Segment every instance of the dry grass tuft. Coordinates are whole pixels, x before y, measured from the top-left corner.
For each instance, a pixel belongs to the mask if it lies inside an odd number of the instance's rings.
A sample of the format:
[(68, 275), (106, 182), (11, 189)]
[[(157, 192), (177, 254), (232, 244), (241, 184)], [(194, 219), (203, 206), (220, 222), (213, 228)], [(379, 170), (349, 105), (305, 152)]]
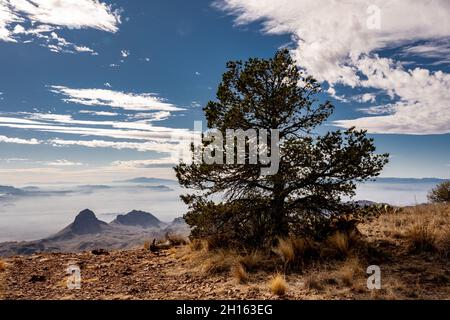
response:
[(4, 272), (6, 269), (6, 263), (4, 261), (0, 260), (0, 272)]
[(260, 252), (256, 250), (250, 253), (243, 256), (239, 258), (239, 262), (244, 266), (247, 271), (251, 272), (255, 272), (259, 268), (260, 268), (262, 263), (264, 259), (264, 257), (261, 252)]
[(171, 235), (166, 235), (166, 240), (168, 240), (169, 241), (171, 245), (176, 246), (186, 245), (188, 242), (188, 240), (184, 237), (180, 235), (174, 234), (169, 234)]
[(308, 290), (315, 290), (320, 291), (324, 288), (322, 284), (321, 278), (316, 275), (310, 275), (308, 276), (307, 276), (304, 283), (304, 287)]
[(327, 239), (327, 244), (334, 250), (338, 252), (340, 256), (345, 257), (349, 255), (350, 248), (349, 241), (349, 236), (346, 234), (338, 231), (331, 236)]
[(202, 269), (203, 273), (210, 274), (221, 274), (230, 271), (231, 267), (236, 264), (237, 260), (237, 253), (227, 250), (216, 250), (218, 251), (211, 252), (207, 258), (206, 256), (202, 265)]
[(295, 259), (295, 252), (293, 242), (291, 239), (279, 239), (278, 244), (274, 251), (277, 253), (285, 264), (292, 263)]
[(148, 251), (150, 250), (151, 242), (147, 240), (147, 241), (144, 242), (143, 247), (144, 250)]
[(209, 244), (207, 240), (203, 240), (195, 239), (189, 243), (189, 246), (192, 251), (201, 251), (205, 253), (209, 252), (210, 251)]
[(280, 274), (277, 274), (276, 276), (271, 279), (269, 283), (269, 287), (272, 293), (279, 296), (283, 296), (286, 294), (288, 287), (287, 283), (284, 276)]
[(240, 284), (242, 284), (247, 282), (249, 277), (245, 268), (241, 263), (237, 263), (239, 264), (234, 265), (231, 270), (233, 276), (237, 281)]
[(438, 236), (436, 228), (432, 225), (424, 221), (419, 221), (406, 231), (405, 235), (408, 239), (409, 245), (411, 251), (417, 253), (428, 252), (432, 252), (437, 251), (437, 240)]
[(363, 269), (361, 266), (360, 262), (357, 258), (354, 258), (346, 260), (338, 272), (338, 277), (342, 282), (345, 286), (351, 287), (354, 283), (358, 276), (362, 274)]

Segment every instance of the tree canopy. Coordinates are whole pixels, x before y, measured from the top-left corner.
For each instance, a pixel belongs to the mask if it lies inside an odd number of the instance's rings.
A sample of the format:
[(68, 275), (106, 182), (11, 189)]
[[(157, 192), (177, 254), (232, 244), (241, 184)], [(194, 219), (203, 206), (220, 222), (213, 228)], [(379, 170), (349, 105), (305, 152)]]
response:
[[(190, 209), (185, 216), (187, 223), (193, 227), (191, 237), (196, 238), (206, 238), (221, 245), (267, 246), (278, 238), (308, 232), (318, 233), (318, 226), (333, 217), (349, 212), (350, 206), (342, 201), (342, 197), (354, 195), (357, 183), (371, 179), (379, 174), (388, 160), (388, 154), (377, 155), (373, 139), (368, 138), (365, 131), (352, 128), (319, 134), (318, 127), (326, 121), (335, 110), (331, 102), (320, 102), (321, 85), (312, 77), (307, 76), (299, 69), (287, 50), (277, 51), (273, 58), (267, 59), (252, 58), (245, 62), (239, 61), (228, 62), (227, 67), (217, 91), (217, 99), (208, 103), (204, 110), (209, 128), (225, 133), (227, 129), (277, 129), (279, 134), (279, 145), (280, 159), (278, 171), (271, 175), (260, 175), (260, 169), (266, 165), (261, 163), (249, 164), (250, 150), (248, 146), (244, 164), (234, 164), (181, 163), (174, 169), (181, 185), (194, 191), (181, 197)], [(204, 142), (205, 147), (211, 142)], [(224, 149), (225, 154), (231, 150)]]

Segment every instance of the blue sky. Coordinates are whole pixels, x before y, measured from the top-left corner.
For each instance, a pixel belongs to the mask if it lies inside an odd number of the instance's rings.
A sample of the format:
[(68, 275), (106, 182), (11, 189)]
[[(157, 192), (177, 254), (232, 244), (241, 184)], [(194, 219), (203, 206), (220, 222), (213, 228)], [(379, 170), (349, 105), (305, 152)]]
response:
[(450, 26), (448, 20), (450, 5), (445, 1), (436, 1), (425, 7), (419, 3), (404, 1), (349, 1), (337, 8), (335, 1), (256, 1), (226, 0), (217, 2), (205, 1), (188, 1), (0, 0), (0, 184), (23, 184), (67, 181), (81, 183), (108, 181), (139, 176), (169, 177), (173, 174), (167, 165), (174, 161), (169, 152), (179, 139), (188, 135), (194, 121), (203, 119), (202, 108), (214, 95), (227, 61), (252, 57), (270, 57), (278, 48), (287, 46), (303, 68), (324, 83), (325, 99), (331, 99), (337, 110), (322, 130), (355, 125), (369, 130), (381, 152), (389, 152), (392, 157), (382, 176), (450, 178)]

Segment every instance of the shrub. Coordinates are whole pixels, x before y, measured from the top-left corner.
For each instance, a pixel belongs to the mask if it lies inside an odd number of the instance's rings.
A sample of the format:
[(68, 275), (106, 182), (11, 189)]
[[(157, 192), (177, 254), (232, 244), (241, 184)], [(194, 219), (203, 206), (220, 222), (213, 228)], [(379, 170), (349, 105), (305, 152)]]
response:
[(438, 185), (433, 189), (432, 189), (428, 195), (429, 202), (430, 201), (434, 203), (450, 203), (450, 180), (448, 181), (442, 182), (442, 183)]
[(6, 263), (4, 261), (0, 260), (0, 272), (4, 272), (6, 269)]

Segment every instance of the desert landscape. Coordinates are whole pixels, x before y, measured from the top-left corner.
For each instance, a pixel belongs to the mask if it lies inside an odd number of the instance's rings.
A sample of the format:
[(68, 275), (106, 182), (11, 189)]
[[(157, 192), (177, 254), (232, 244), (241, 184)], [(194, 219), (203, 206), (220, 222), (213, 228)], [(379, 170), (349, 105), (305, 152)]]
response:
[[(363, 312), (388, 311), (374, 306), (376, 300), (407, 300), (419, 307), (421, 300), (450, 301), (450, 1), (446, 0), (275, 0), (137, 1), (115, 0), (0, 0), (0, 305), (58, 303), (109, 304), (108, 300), (121, 300), (117, 305), (138, 304), (157, 314), (161, 311), (183, 316), (244, 315), (270, 316), (290, 305), (296, 312), (313, 300), (340, 305), (370, 301)], [(345, 313), (364, 317), (351, 306)], [(422, 307), (428, 314), (435, 307)], [(324, 307), (336, 315), (338, 309)]]
[[(74, 253), (38, 253), (28, 256), (16, 256), (0, 260), (1, 298), (6, 299), (165, 299), (187, 300), (208, 299), (379, 299), (450, 299), (450, 206), (430, 204), (404, 208), (397, 210), (390, 209), (369, 222), (362, 223), (357, 226), (358, 233), (338, 233), (323, 243), (310, 242), (306, 239), (294, 239), (283, 241), (269, 253), (255, 251), (246, 253), (220, 249), (209, 249), (207, 241), (187, 243), (181, 238), (172, 239), (172, 245), (151, 252), (149, 242), (128, 250), (97, 250)], [(380, 265), (382, 290), (368, 290), (366, 269), (370, 265)], [(68, 275), (65, 270), (70, 263), (81, 267), (81, 289), (71, 290), (67, 288)]]

